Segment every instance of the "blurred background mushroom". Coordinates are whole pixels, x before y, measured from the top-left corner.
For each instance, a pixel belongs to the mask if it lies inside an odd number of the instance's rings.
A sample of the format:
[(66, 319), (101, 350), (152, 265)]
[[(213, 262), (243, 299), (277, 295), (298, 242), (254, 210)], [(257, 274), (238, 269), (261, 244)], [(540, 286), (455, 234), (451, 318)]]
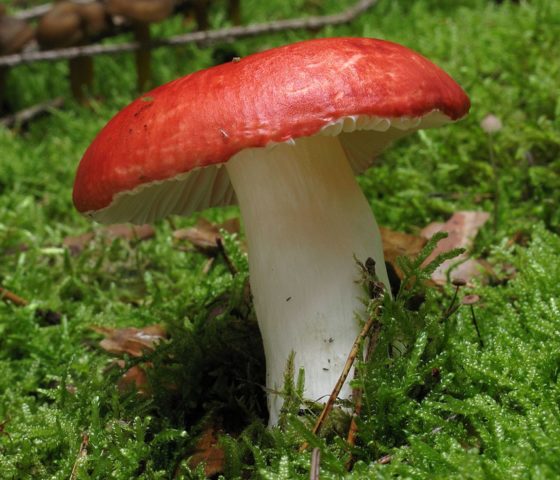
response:
[[(82, 4), (65, 1), (54, 3), (53, 8), (40, 18), (37, 27), (37, 40), (42, 49), (56, 49), (87, 44), (101, 36), (109, 27), (109, 19), (104, 6), (101, 2), (93, 2)], [(93, 61), (91, 57), (78, 57), (69, 60), (70, 80), (71, 90), (75, 99), (81, 103), (87, 103), (86, 92), (91, 89), (93, 82)]]
[[(208, 13), (210, 6), (213, 2), (210, 0), (192, 0), (185, 2), (182, 6), (185, 11), (187, 19), (189, 14), (193, 14), (196, 21), (198, 30), (208, 30), (210, 26), (208, 19)], [(235, 26), (241, 24), (240, 4), (240, 0), (228, 0), (227, 5), (227, 16)]]
[(130, 22), (134, 33), (135, 40), (141, 44), (141, 48), (136, 51), (137, 85), (140, 92), (144, 91), (148, 88), (151, 78), (151, 52), (149, 46), (150, 38), (150, 23), (160, 22), (165, 19), (173, 13), (175, 2), (174, 0), (107, 0), (106, 4), (108, 12), (112, 15), (121, 16)]
[[(34, 31), (32, 27), (24, 21), (7, 15), (4, 5), (0, 5), (0, 55), (7, 55), (19, 52), (34, 39)], [(8, 72), (8, 67), (0, 66), (0, 114), (6, 109), (5, 102), (6, 88), (6, 84)]]

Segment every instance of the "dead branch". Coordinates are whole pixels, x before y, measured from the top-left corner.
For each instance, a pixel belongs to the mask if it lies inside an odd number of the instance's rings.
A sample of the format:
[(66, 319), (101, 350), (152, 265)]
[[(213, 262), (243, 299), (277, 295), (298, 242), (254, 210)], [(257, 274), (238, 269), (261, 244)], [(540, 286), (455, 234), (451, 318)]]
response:
[(155, 40), (141, 46), (139, 42), (122, 43), (110, 45), (91, 45), (44, 51), (32, 51), (0, 57), (0, 66), (7, 66), (11, 67), (37, 61), (51, 61), (66, 60), (80, 57), (115, 54), (135, 51), (142, 47), (153, 49), (163, 47), (173, 47), (190, 43), (209, 44), (222, 41), (231, 41), (235, 39), (246, 38), (285, 31), (305, 29), (310, 30), (316, 30), (329, 26), (341, 25), (350, 22), (374, 5), (378, 0), (359, 0), (355, 5), (338, 14), (283, 20), (245, 26), (238, 26), (216, 30), (193, 32), (164, 39)]
[(12, 292), (8, 290), (1, 287), (0, 288), (0, 299), (4, 300), (4, 301), (13, 303), (17, 306), (23, 307), (28, 305), (29, 303), (28, 301)]
[[(356, 420), (360, 415), (363, 407), (363, 397), (362, 399), (363, 392), (361, 388), (353, 388), (354, 409), (347, 437), (347, 443), (349, 447), (354, 447), (358, 433), (358, 426)], [(376, 323), (375, 328), (369, 339), (367, 350), (364, 359), (365, 363), (369, 361), (378, 344), (379, 337), (381, 333), (381, 323)], [(352, 452), (346, 464), (346, 469), (350, 470), (354, 462), (354, 458)]]
[(38, 104), (9, 115), (0, 118), (0, 125), (9, 128), (24, 125), (39, 116), (49, 112), (51, 110), (60, 108), (64, 105), (64, 100), (61, 96), (57, 98), (44, 102)]
[[(52, 9), (54, 5), (53, 3), (46, 3), (15, 12), (14, 12), (12, 16), (19, 19), (29, 21), (38, 19)], [(191, 3), (189, 0), (183, 0), (177, 2), (175, 9), (176, 12), (186, 9)], [(74, 2), (72, 3), (85, 4), (91, 3), (96, 0), (71, 0)]]
[(312, 452), (311, 463), (310, 474), (309, 479), (312, 480), (319, 480), (320, 470), (320, 449), (318, 448), (314, 448)]
[(87, 455), (87, 451), (89, 443), (89, 436), (85, 432), (82, 436), (82, 441), (75, 461), (71, 473), (70, 480), (76, 480), (78, 475), (78, 469), (83, 460)]
[[(53, 8), (53, 3), (47, 3), (39, 5), (17, 12), (15, 12), (12, 16), (21, 20), (26, 20), (26, 21), (38, 19), (40, 17), (45, 14)], [(75, 3), (91, 3), (92, 0), (71, 0)]]
[[(317, 434), (321, 428), (333, 407), (336, 400), (346, 380), (354, 362), (359, 352), (361, 344), (368, 335), (371, 330), (378, 322), (378, 315), (372, 315), (365, 324), (354, 342), (345, 364), (342, 372), (321, 413), (318, 418), (312, 430), (312, 434)], [(300, 451), (305, 451), (309, 444), (306, 442), (300, 447)]]
[(238, 273), (238, 271), (236, 267), (232, 262), (226, 250), (222, 240), (221, 238), (217, 238), (216, 243), (221, 254), (232, 276), (236, 276)]

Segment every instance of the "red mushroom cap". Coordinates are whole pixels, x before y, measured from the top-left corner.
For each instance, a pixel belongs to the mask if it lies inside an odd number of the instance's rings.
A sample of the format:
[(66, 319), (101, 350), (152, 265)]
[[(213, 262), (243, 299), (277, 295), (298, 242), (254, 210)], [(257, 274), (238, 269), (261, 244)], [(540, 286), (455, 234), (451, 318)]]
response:
[[(471, 105), (465, 93), (449, 75), (421, 55), (393, 42), (363, 38), (327, 38), (300, 42), (254, 54), (240, 60), (196, 72), (161, 86), (134, 101), (111, 119), (88, 148), (78, 168), (73, 195), (75, 205), (80, 212), (92, 215), (102, 209), (108, 213), (121, 196), (141, 192), (170, 180), (175, 185), (193, 170), (223, 164), (242, 149), (260, 147), (316, 134), (323, 128), (345, 117), (354, 116), (378, 117), (389, 120), (420, 119), (433, 112), (439, 112), (445, 120), (451, 121), (464, 117)], [(231, 203), (234, 199), (232, 194), (210, 197), (188, 206), (186, 201), (159, 210), (150, 220), (168, 213), (186, 213), (209, 206)], [(124, 221), (122, 210), (115, 218), (106, 215), (103, 221)], [(223, 173), (213, 177), (213, 182), (228, 182)], [(191, 194), (194, 187), (191, 183), (184, 195)], [(155, 188), (155, 193), (161, 197), (161, 188)], [(131, 215), (130, 221), (138, 220), (138, 215)], [(149, 199), (149, 195), (143, 195), (142, 201)]]

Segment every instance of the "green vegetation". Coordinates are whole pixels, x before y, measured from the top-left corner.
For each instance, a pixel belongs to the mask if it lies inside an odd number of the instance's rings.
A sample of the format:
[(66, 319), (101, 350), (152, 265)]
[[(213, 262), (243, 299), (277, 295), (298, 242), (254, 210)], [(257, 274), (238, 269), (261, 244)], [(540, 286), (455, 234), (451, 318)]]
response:
[[(236, 237), (226, 237), (226, 249), (240, 274), (232, 277), (225, 262), (217, 260), (208, 274), (202, 273), (207, 258), (172, 239), (173, 228), (194, 224), (195, 217), (158, 223), (155, 238), (143, 242), (95, 238), (77, 255), (61, 245), (64, 239), (96, 228), (74, 211), (70, 199), (74, 172), (82, 153), (104, 122), (135, 97), (135, 74), (131, 55), (96, 58), (95, 98), (89, 109), (71, 103), (65, 62), (21, 66), (10, 72), (7, 97), (17, 109), (60, 95), (69, 98), (65, 107), (19, 131), (0, 129), (0, 285), (30, 301), (24, 308), (0, 301), (0, 479), (69, 479), (106, 479), (204, 478), (202, 465), (191, 472), (185, 462), (207, 424), (222, 427), (226, 478), (309, 478), (311, 447), (321, 448), (321, 478), (524, 478), (547, 479), (560, 476), (560, 336), (560, 96), (558, 46), (560, 42), (560, 2), (547, 0), (494, 3), (489, 1), (383, 0), (352, 25), (322, 30), (319, 35), (374, 36), (400, 42), (426, 55), (447, 70), (471, 95), (472, 115), (457, 125), (412, 136), (392, 148), (360, 181), (381, 225), (411, 233), (458, 210), (484, 210), (496, 214), (477, 238), (475, 254), (489, 260), (497, 274), (492, 283), (461, 289), (459, 296), (476, 293), (482, 300), (446, 316), (455, 289), (424, 291), (420, 284), (384, 305), (381, 338), (369, 362), (360, 365), (356, 384), (364, 390), (352, 471), (345, 471), (349, 456), (344, 429), (332, 424), (320, 438), (309, 434), (309, 419), (287, 414), (283, 430), (264, 428), (263, 357), (246, 289), (247, 265)], [(154, 394), (146, 397), (116, 389), (122, 370), (108, 365), (113, 358), (97, 346), (101, 338), (90, 326), (138, 327), (165, 323), (170, 337), (144, 359), (126, 358), (127, 367), (148, 360), (154, 364), (148, 372)], [(244, 1), (244, 23), (338, 11), (353, 1)], [(187, 46), (153, 53), (155, 84), (213, 64), (212, 50)], [(240, 55), (307, 37), (311, 33), (297, 32), (239, 41), (230, 46)], [(479, 124), (491, 112), (502, 120), (503, 128), (490, 137)], [(181, 18), (153, 28), (162, 36), (182, 31)], [(217, 222), (239, 214), (234, 208), (204, 212), (205, 217)], [(228, 25), (219, 1), (211, 13), (214, 28)], [(426, 301), (413, 309), (411, 296), (421, 293)], [(396, 356), (386, 354), (398, 343), (404, 345)], [(311, 446), (306, 453), (297, 452), (304, 440)]]

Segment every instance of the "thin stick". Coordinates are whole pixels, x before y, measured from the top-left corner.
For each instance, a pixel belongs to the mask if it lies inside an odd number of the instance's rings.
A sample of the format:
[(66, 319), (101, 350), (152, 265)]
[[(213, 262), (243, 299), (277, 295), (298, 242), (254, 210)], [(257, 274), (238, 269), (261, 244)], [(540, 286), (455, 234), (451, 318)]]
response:
[(29, 122), (35, 118), (54, 109), (62, 108), (65, 100), (61, 97), (57, 97), (57, 98), (44, 102), (38, 104), (22, 110), (10, 115), (0, 118), (0, 124), (8, 128), (23, 125)]
[(70, 477), (70, 480), (76, 480), (78, 473), (78, 469), (80, 462), (87, 454), (87, 448), (89, 444), (89, 437), (85, 432), (82, 437), (82, 440), (78, 454), (73, 466)]
[(314, 448), (312, 452), (311, 463), (310, 474), (309, 479), (312, 480), (319, 480), (320, 468), (320, 449), (318, 448)]
[[(363, 404), (362, 400), (363, 392), (361, 388), (355, 388), (353, 392), (354, 403), (355, 405), (348, 433), (347, 440), (348, 446), (351, 447), (355, 446), (355, 442), (358, 434), (358, 427), (355, 419), (360, 416)], [(364, 361), (367, 362), (371, 357), (376, 348), (381, 331), (381, 324), (377, 323), (375, 329), (370, 338)], [(354, 458), (351, 452), (350, 457), (346, 463), (346, 469), (350, 470), (354, 462)]]
[(0, 288), (0, 299), (11, 302), (17, 306), (23, 307), (28, 305), (29, 303), (28, 301), (12, 292), (8, 290), (1, 287)]
[[(25, 9), (14, 12), (12, 16), (19, 19), (24, 20), (35, 20), (39, 18), (52, 9), (54, 5), (53, 3), (46, 3), (39, 5)], [(174, 11), (177, 13), (190, 7), (192, 3), (192, 0), (178, 0), (175, 5)], [(73, 3), (82, 4), (87, 4), (95, 2), (97, 0), (72, 0)]]
[(222, 239), (218, 237), (216, 240), (216, 242), (218, 249), (222, 256), (232, 276), (236, 276), (238, 273), (238, 271), (236, 267), (232, 262), (228, 255), (224, 245)]
[[(347, 437), (347, 443), (349, 447), (355, 446), (355, 442), (357, 437), (358, 429), (356, 421), (360, 414), (363, 406), (362, 399), (362, 393), (363, 393), (361, 388), (354, 388), (353, 394), (354, 404), (355, 404), (349, 429)], [(349, 470), (353, 463), (353, 457), (350, 453), (350, 457), (346, 464), (346, 469)]]
[(390, 455), (385, 455), (377, 460), (376, 463), (384, 465), (391, 463), (392, 459), (392, 456)]
[(141, 48), (156, 48), (182, 45), (192, 43), (202, 43), (206, 44), (256, 36), (284, 31), (304, 29), (315, 30), (328, 26), (342, 25), (350, 22), (375, 4), (378, 0), (359, 0), (355, 5), (338, 14), (283, 20), (243, 26), (238, 26), (217, 30), (212, 30), (193, 32), (165, 39), (155, 40), (146, 45), (136, 42), (107, 45), (100, 44), (67, 48), (47, 51), (37, 51), (8, 55), (0, 57), (0, 66), (13, 66), (38, 61), (50, 61), (65, 60), (79, 57), (112, 54), (135, 51)]
[[(337, 398), (346, 380), (360, 348), (361, 343), (367, 336), (371, 329), (377, 321), (376, 316), (372, 316), (368, 320), (357, 337), (348, 356), (342, 372), (338, 380), (312, 430), (312, 434), (317, 434), (322, 426), (328, 415), (332, 409)], [(306, 442), (301, 446), (300, 451), (305, 451), (309, 444)]]

